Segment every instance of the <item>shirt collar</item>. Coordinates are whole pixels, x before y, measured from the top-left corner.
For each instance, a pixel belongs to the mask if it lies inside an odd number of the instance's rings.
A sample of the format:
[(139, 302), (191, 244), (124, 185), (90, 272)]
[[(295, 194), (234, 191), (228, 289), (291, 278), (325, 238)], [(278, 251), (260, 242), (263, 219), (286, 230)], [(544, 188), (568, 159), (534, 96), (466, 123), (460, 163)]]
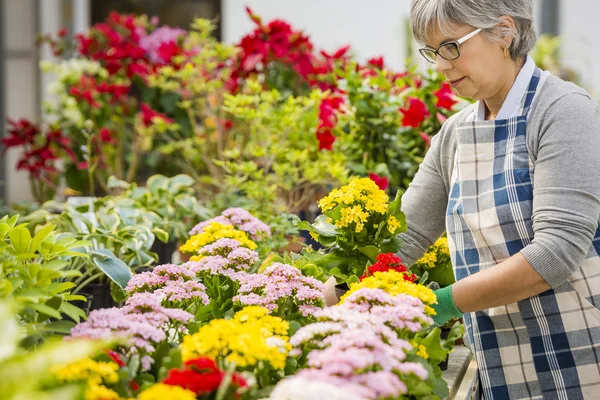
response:
[[(531, 57), (527, 56), (525, 64), (521, 69), (500, 110), (495, 119), (502, 120), (519, 116), (522, 100), (528, 90), (531, 79), (535, 71), (536, 67), (535, 63)], [(485, 120), (485, 103), (482, 101), (477, 101), (476, 106), (475, 121), (481, 121)]]

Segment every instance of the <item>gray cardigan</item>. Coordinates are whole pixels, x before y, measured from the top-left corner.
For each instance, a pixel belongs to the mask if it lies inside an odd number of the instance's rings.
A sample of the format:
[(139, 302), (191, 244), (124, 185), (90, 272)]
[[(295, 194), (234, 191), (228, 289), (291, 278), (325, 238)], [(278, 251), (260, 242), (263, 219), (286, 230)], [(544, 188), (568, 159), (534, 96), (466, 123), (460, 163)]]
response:
[[(533, 184), (533, 241), (521, 251), (525, 258), (552, 287), (556, 287), (567, 281), (587, 256), (600, 220), (600, 108), (587, 92), (573, 84), (550, 75), (540, 90), (530, 112), (527, 127), (527, 146), (535, 168)], [(444, 233), (447, 202), (457, 145), (455, 126), (469, 118), (475, 107), (471, 105), (447, 120), (438, 134), (433, 138), (431, 147), (402, 200), (402, 211), (407, 215), (408, 231), (400, 235), (405, 244), (399, 255), (407, 264), (411, 264), (422, 256), (428, 247)]]

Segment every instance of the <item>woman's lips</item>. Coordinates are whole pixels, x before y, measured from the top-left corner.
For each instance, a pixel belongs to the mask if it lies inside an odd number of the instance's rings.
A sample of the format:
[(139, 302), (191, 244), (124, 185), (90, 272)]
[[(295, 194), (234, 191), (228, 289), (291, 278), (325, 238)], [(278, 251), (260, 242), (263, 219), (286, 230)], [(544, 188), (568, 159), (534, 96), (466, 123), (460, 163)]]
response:
[(449, 82), (452, 88), (454, 88), (461, 84), (465, 78), (464, 76), (463, 78), (462, 78), (455, 80)]

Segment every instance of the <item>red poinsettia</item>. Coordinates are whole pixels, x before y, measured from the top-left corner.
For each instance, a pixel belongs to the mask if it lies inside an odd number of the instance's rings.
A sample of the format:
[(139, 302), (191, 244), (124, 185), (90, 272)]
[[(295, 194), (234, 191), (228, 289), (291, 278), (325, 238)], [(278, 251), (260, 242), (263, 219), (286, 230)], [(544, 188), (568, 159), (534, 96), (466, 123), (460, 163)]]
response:
[(371, 173), (370, 172), (369, 177), (370, 179), (375, 182), (378, 187), (382, 190), (386, 190), (387, 189), (389, 185), (389, 181), (387, 177), (383, 177), (378, 175), (379, 174)]
[[(219, 369), (214, 361), (204, 357), (188, 361), (184, 365), (184, 370), (173, 369), (168, 372), (168, 376), (163, 382), (164, 384), (182, 387), (193, 392), (198, 396), (212, 393), (218, 389), (226, 373)], [(247, 387), (247, 382), (238, 373), (234, 373), (232, 377), (231, 385), (236, 389)]]
[(436, 105), (437, 107), (445, 109), (451, 109), (457, 102), (449, 84), (444, 82), (439, 90), (435, 91), (434, 94), (437, 98)]
[(319, 107), (319, 118), (320, 122), (317, 128), (317, 138), (319, 141), (319, 150), (331, 150), (336, 139), (332, 132), (337, 122), (337, 118), (336, 114), (344, 102), (343, 98), (334, 95), (323, 99)]
[(402, 126), (408, 126), (418, 128), (425, 119), (430, 116), (430, 114), (424, 102), (417, 98), (408, 98), (409, 108), (400, 108), (399, 110), (403, 115)]
[(370, 266), (360, 278), (361, 282), (365, 278), (371, 276), (376, 272), (396, 271), (403, 274), (404, 281), (414, 282), (413, 283), (417, 280), (417, 276), (409, 272), (407, 267), (403, 264), (401, 259), (397, 256), (392, 253), (383, 253), (377, 256), (377, 262)]

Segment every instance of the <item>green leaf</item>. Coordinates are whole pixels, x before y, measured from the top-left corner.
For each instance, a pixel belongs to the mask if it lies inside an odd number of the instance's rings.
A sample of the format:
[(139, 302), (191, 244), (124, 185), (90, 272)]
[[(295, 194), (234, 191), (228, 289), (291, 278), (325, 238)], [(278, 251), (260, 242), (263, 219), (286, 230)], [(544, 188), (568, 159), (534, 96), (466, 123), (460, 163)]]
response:
[(452, 284), (456, 281), (452, 266), (450, 265), (443, 267), (435, 267), (428, 270), (429, 274), (429, 280), (436, 282), (441, 286), (439, 287), (444, 287), (448, 286)]
[(400, 229), (397, 233), (405, 232), (407, 229), (406, 218), (405, 214), (401, 210), (401, 203), (402, 191), (398, 190), (395, 198), (393, 202), (389, 205), (388, 209), (389, 213), (393, 216), (399, 221), (400, 225)]
[(11, 231), (10, 236), (10, 242), (16, 251), (17, 254), (22, 253), (27, 253), (31, 242), (31, 235), (28, 229), (21, 227), (16, 227)]
[(59, 271), (63, 269), (69, 265), (69, 262), (57, 258), (43, 264), (43, 268), (46, 269), (50, 270)]
[(195, 180), (191, 177), (187, 175), (183, 174), (179, 174), (169, 179), (168, 184), (168, 188), (171, 193), (177, 192), (184, 188), (190, 188), (195, 184)]
[(120, 189), (124, 190), (128, 190), (131, 186), (131, 184), (123, 180), (121, 180), (114, 176), (110, 176), (107, 182), (107, 186), (109, 190)]
[(124, 301), (126, 297), (126, 292), (119, 286), (113, 282), (111, 282), (110, 286), (111, 296), (114, 301), (118, 303), (120, 303)]
[(146, 183), (147, 187), (154, 196), (158, 196), (159, 194), (159, 190), (161, 189), (166, 190), (167, 188), (167, 179), (165, 176), (161, 175), (153, 175), (148, 179)]
[(419, 343), (425, 345), (430, 361), (434, 364), (438, 364), (446, 359), (448, 353), (446, 349), (442, 347), (441, 332), (440, 328), (434, 328), (427, 336), (419, 341)]
[(60, 307), (60, 311), (67, 315), (70, 318), (77, 323), (79, 323), (81, 319), (85, 319), (86, 315), (84, 311), (78, 307), (75, 306), (67, 302), (63, 302)]
[(377, 260), (377, 256), (381, 253), (380, 252), (379, 248), (375, 246), (369, 245), (370, 246), (366, 246), (358, 248), (358, 249), (361, 253), (366, 255), (372, 261), (370, 262), (374, 262)]
[(28, 306), (42, 314), (58, 319), (62, 318), (59, 312), (55, 309), (45, 304), (33, 303), (32, 303), (28, 305)]
[(380, 246), (381, 253), (395, 253), (399, 251), (402, 247), (404, 243), (404, 241), (399, 237), (401, 236), (395, 236), (385, 242)]
[[(61, 320), (59, 321), (54, 321), (50, 322), (44, 326), (44, 330), (51, 332), (60, 334), (69, 335), (72, 328), (77, 324), (72, 321)], [(67, 304), (69, 303), (64, 303)]]
[(302, 326), (298, 321), (294, 320), (289, 322), (289, 335), (290, 337), (294, 335)]
[(337, 236), (339, 232), (336, 226), (328, 222), (327, 223), (328, 217), (324, 215), (319, 215), (315, 220), (312, 226), (315, 232), (316, 232), (320, 235), (328, 237), (332, 237)]
[(59, 293), (70, 289), (76, 286), (75, 283), (71, 282), (54, 282), (49, 285), (47, 289), (50, 293), (54, 295)]
[(133, 276), (129, 266), (119, 259), (111, 252), (105, 249), (96, 249), (98, 250), (91, 251), (90, 254), (95, 265), (110, 279), (124, 290), (129, 280)]
[(81, 301), (86, 302), (87, 300), (88, 299), (84, 296), (80, 295), (74, 295), (70, 294), (72, 295), (65, 295), (64, 298), (67, 301)]
[(55, 228), (55, 225), (47, 225), (38, 232), (31, 241), (28, 251), (33, 253), (36, 252), (40, 244), (41, 243), (48, 238), (48, 236), (52, 233)]
[(159, 240), (164, 243), (168, 243), (169, 241), (169, 235), (165, 230), (158, 228), (154, 228), (153, 227), (152, 232), (156, 237)]

